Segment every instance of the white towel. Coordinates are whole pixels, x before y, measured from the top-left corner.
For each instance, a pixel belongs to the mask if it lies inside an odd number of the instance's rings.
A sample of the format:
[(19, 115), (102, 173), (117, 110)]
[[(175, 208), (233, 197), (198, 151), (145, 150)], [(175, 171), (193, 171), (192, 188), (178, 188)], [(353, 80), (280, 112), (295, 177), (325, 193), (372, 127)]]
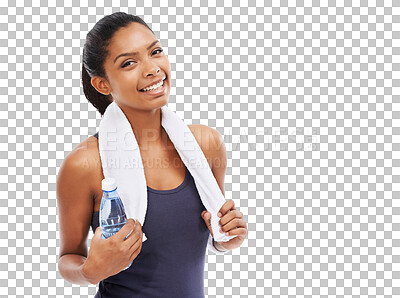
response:
[[(147, 184), (145, 179), (144, 170), (139, 148), (131, 126), (124, 113), (114, 100), (107, 108), (101, 120), (99, 127), (99, 149), (104, 177), (116, 179), (119, 194), (124, 205), (127, 217), (137, 220), (143, 225), (147, 209)], [(238, 235), (227, 236), (219, 231), (218, 221), (221, 219), (216, 215), (225, 202), (225, 198), (221, 191), (205, 157), (195, 138), (189, 128), (179, 117), (176, 113), (164, 105), (161, 109), (161, 125), (165, 130), (182, 160), (194, 179), (197, 190), (204, 206), (211, 214), (211, 225), (215, 241), (226, 242)], [(212, 245), (212, 238), (210, 233), (208, 241), (208, 248), (215, 253), (220, 254)], [(143, 234), (143, 241), (152, 236)]]

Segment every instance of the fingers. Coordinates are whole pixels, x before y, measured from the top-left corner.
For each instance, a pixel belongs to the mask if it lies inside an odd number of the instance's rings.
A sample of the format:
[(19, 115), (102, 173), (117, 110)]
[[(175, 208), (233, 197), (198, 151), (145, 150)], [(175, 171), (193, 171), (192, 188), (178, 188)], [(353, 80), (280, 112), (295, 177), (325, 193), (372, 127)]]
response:
[(236, 209), (229, 212), (219, 220), (220, 227), (221, 226), (223, 226), (235, 218), (239, 218), (242, 219), (243, 217), (243, 213)]
[(202, 212), (202, 217), (206, 220), (210, 220), (211, 216), (210, 212), (209, 212), (206, 210)]
[(101, 237), (102, 232), (100, 226), (98, 226), (95, 231), (95, 232), (94, 236), (98, 238), (99, 237)]
[(143, 235), (141, 227), (142, 229), (142, 227), (139, 221), (136, 221), (136, 224), (133, 231), (132, 232), (126, 239), (127, 244), (130, 248), (131, 247), (140, 239), (142, 239)]
[(142, 235), (130, 248), (131, 253), (130, 257), (130, 261), (133, 261), (137, 256), (140, 252), (142, 247), (143, 242), (138, 240), (143, 238), (142, 237)]
[(228, 211), (232, 210), (236, 210), (233, 200), (229, 199), (223, 204), (218, 213), (219, 218), (220, 217), (223, 217)]
[(131, 233), (134, 232), (135, 224), (139, 221), (136, 221), (131, 218), (130, 218), (120, 230), (114, 235), (112, 236), (116, 238), (116, 240), (117, 240), (121, 241), (130, 236)]
[(236, 228), (234, 229), (229, 231), (227, 236), (240, 235), (246, 235), (247, 233), (247, 229), (243, 228)]
[(210, 212), (208, 212), (203, 215), (203, 217), (206, 225), (210, 230), (211, 226), (211, 216)]
[(211, 213), (206, 210), (204, 210), (201, 214), (201, 215), (204, 220), (206, 225), (212, 236), (213, 238), (213, 234), (211, 224)]
[(92, 239), (96, 241), (98, 239), (102, 239), (102, 231), (100, 227), (101, 226), (98, 226), (95, 231), (94, 235)]
[[(220, 230), (223, 233), (228, 233), (228, 235), (238, 235), (242, 233), (243, 231), (240, 229), (246, 230), (246, 223), (243, 219), (239, 218), (234, 218), (234, 219), (230, 221), (226, 224), (221, 227)], [(235, 231), (238, 230), (240, 231)]]

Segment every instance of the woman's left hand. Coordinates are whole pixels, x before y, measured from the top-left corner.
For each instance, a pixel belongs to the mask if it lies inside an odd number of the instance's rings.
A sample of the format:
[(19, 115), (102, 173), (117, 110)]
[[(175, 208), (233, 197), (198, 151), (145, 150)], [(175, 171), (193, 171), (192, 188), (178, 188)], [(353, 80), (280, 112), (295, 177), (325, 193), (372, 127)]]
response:
[[(220, 209), (218, 215), (220, 218), (219, 222), (220, 228), (220, 232), (224, 233), (228, 236), (235, 235), (239, 235), (226, 242), (219, 242), (215, 241), (217, 244), (227, 250), (231, 250), (236, 248), (240, 246), (247, 237), (248, 233), (247, 226), (246, 222), (243, 219), (243, 213), (236, 209), (233, 200), (227, 200)], [(213, 238), (214, 238), (212, 231), (211, 224), (211, 214), (206, 210), (204, 210), (201, 215), (207, 226)]]

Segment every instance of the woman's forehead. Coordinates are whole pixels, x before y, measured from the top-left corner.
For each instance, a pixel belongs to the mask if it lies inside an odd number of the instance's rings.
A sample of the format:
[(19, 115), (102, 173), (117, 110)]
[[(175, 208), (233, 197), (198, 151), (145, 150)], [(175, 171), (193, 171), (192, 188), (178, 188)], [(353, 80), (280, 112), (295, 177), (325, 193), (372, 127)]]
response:
[(111, 51), (118, 55), (119, 52), (134, 51), (139, 51), (146, 48), (150, 43), (157, 39), (154, 35), (148, 28), (143, 25), (139, 23), (132, 23), (126, 27), (119, 29), (114, 35), (110, 43)]

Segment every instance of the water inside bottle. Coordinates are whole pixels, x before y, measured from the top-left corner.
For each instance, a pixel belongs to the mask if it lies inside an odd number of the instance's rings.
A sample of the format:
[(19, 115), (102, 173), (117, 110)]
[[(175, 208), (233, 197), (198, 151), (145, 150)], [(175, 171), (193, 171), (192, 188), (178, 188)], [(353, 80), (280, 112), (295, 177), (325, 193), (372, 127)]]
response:
[[(110, 192), (104, 192), (100, 207), (99, 218), (100, 225), (102, 232), (102, 238), (106, 239), (112, 236), (116, 233), (126, 224), (127, 220), (126, 212), (121, 199), (116, 191), (112, 191)], [(132, 265), (133, 260), (130, 265), (123, 269), (124, 270), (128, 269)], [(130, 234), (130, 233), (124, 238), (126, 239)]]
[(120, 230), (124, 225), (127, 221), (125, 210), (123, 204), (116, 191), (109, 192), (111, 193), (106, 192), (104, 193), (100, 208), (101, 209), (100, 216), (100, 226), (103, 232), (104, 238), (109, 238)]
[(105, 237), (105, 238), (109, 238), (110, 237), (116, 233), (124, 226), (127, 221), (126, 215), (124, 213), (123, 215), (115, 217), (111, 217), (103, 219), (101, 219), (102, 230)]

